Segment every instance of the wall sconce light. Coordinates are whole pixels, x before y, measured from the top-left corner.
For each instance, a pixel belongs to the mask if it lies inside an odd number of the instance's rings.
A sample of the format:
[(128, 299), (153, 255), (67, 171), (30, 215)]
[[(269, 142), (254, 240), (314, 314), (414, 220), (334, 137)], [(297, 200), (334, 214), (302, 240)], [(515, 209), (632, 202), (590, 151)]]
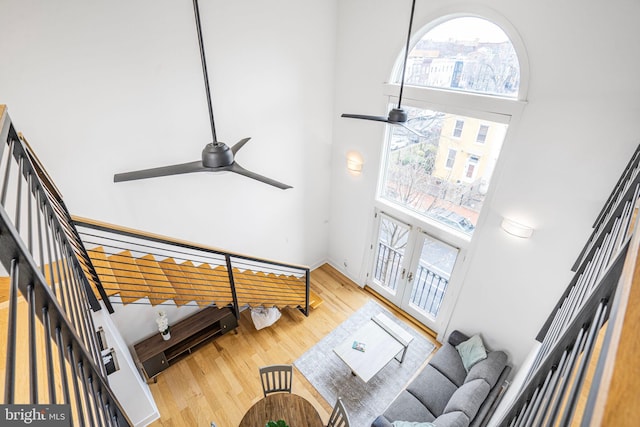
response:
[(507, 218), (503, 218), (501, 225), (501, 228), (506, 232), (512, 235), (522, 238), (528, 238), (532, 236), (534, 229), (528, 226), (519, 223)]
[(362, 171), (363, 165), (363, 160), (362, 156), (359, 152), (353, 151), (347, 152), (347, 170), (353, 175), (360, 175)]

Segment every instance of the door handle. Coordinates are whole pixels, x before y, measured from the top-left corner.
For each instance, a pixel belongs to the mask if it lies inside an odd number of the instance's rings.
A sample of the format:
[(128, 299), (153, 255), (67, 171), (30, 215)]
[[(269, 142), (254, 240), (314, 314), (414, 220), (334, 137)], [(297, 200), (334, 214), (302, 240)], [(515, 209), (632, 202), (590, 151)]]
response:
[(406, 270), (404, 267), (401, 272), (401, 278), (403, 279), (405, 278)]
[(413, 278), (413, 274), (411, 271), (407, 277), (407, 281), (410, 282), (411, 282)]

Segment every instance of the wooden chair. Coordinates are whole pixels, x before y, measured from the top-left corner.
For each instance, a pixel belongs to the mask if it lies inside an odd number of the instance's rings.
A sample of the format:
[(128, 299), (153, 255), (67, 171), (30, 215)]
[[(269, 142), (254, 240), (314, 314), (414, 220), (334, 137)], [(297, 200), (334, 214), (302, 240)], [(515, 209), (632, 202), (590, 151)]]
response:
[(340, 397), (339, 396), (332, 412), (328, 422), (327, 427), (350, 427), (350, 423), (348, 414), (344, 405)]
[(293, 365), (271, 365), (259, 368), (260, 374), (264, 395), (266, 397), (269, 393), (284, 392), (292, 393)]

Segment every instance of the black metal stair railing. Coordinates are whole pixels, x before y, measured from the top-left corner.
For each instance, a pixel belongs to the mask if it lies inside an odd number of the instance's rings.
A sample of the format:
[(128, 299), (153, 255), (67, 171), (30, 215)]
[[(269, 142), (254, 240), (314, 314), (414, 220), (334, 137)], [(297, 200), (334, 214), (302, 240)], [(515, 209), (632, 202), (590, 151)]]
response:
[(73, 238), (73, 227), (61, 220), (66, 212), (63, 205), (52, 201), (51, 188), (42, 180), (43, 170), (34, 165), (34, 156), (19, 137), (4, 110), (0, 108), (0, 239), (0, 276), (9, 276), (9, 299), (5, 309), (8, 321), (6, 333), (0, 334), (0, 350), (6, 353), (3, 402), (10, 404), (63, 404), (69, 407), (72, 425), (89, 426), (123, 426), (131, 424), (108, 384), (97, 341), (90, 303), (99, 308), (87, 277), (90, 266), (86, 259), (78, 259), (82, 249), (80, 241)]
[[(500, 427), (555, 425), (590, 425), (591, 410), (588, 405), (578, 408), (578, 398), (587, 396), (592, 403), (597, 389), (584, 389), (589, 365), (606, 363), (601, 355), (606, 354), (607, 338), (599, 349), (595, 346), (596, 338), (610, 336), (607, 326), (621, 302), (616, 296), (623, 280), (623, 269), (634, 263), (632, 245), (638, 245), (638, 211), (640, 204), (640, 149), (639, 145), (594, 224), (594, 230), (572, 269), (576, 273), (537, 337), (541, 344), (525, 380), (516, 397), (500, 421)], [(596, 383), (601, 372), (591, 378)]]
[[(111, 298), (112, 304), (124, 303), (126, 298), (128, 304), (157, 304), (169, 299), (179, 305), (193, 301), (206, 305), (229, 306), (233, 308), (237, 317), (242, 306), (292, 306), (309, 315), (309, 267), (295, 265), (242, 255), (166, 237), (80, 218), (74, 217), (74, 224), (89, 254), (93, 260), (107, 295), (120, 294), (120, 298)], [(136, 281), (131, 272), (146, 263), (151, 265), (144, 274), (146, 280), (154, 281), (153, 288), (158, 291), (150, 297), (142, 282)], [(109, 267), (104, 269), (95, 261), (98, 255), (109, 261)], [(186, 277), (180, 264), (191, 263), (191, 275)], [(105, 273), (113, 272), (113, 278), (109, 278)], [(137, 295), (140, 301), (133, 301)], [(167, 259), (171, 263), (167, 269)]]

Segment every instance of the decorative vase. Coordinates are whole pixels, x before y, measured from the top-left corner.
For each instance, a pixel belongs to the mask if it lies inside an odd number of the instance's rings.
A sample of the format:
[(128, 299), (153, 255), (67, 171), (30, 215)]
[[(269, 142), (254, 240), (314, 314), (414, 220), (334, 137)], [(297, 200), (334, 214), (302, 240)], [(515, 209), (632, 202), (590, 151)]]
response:
[(163, 311), (159, 311), (158, 313), (158, 317), (156, 318), (156, 322), (159, 330), (164, 340), (169, 340), (170, 338), (170, 327), (168, 323), (168, 319), (165, 312)]

